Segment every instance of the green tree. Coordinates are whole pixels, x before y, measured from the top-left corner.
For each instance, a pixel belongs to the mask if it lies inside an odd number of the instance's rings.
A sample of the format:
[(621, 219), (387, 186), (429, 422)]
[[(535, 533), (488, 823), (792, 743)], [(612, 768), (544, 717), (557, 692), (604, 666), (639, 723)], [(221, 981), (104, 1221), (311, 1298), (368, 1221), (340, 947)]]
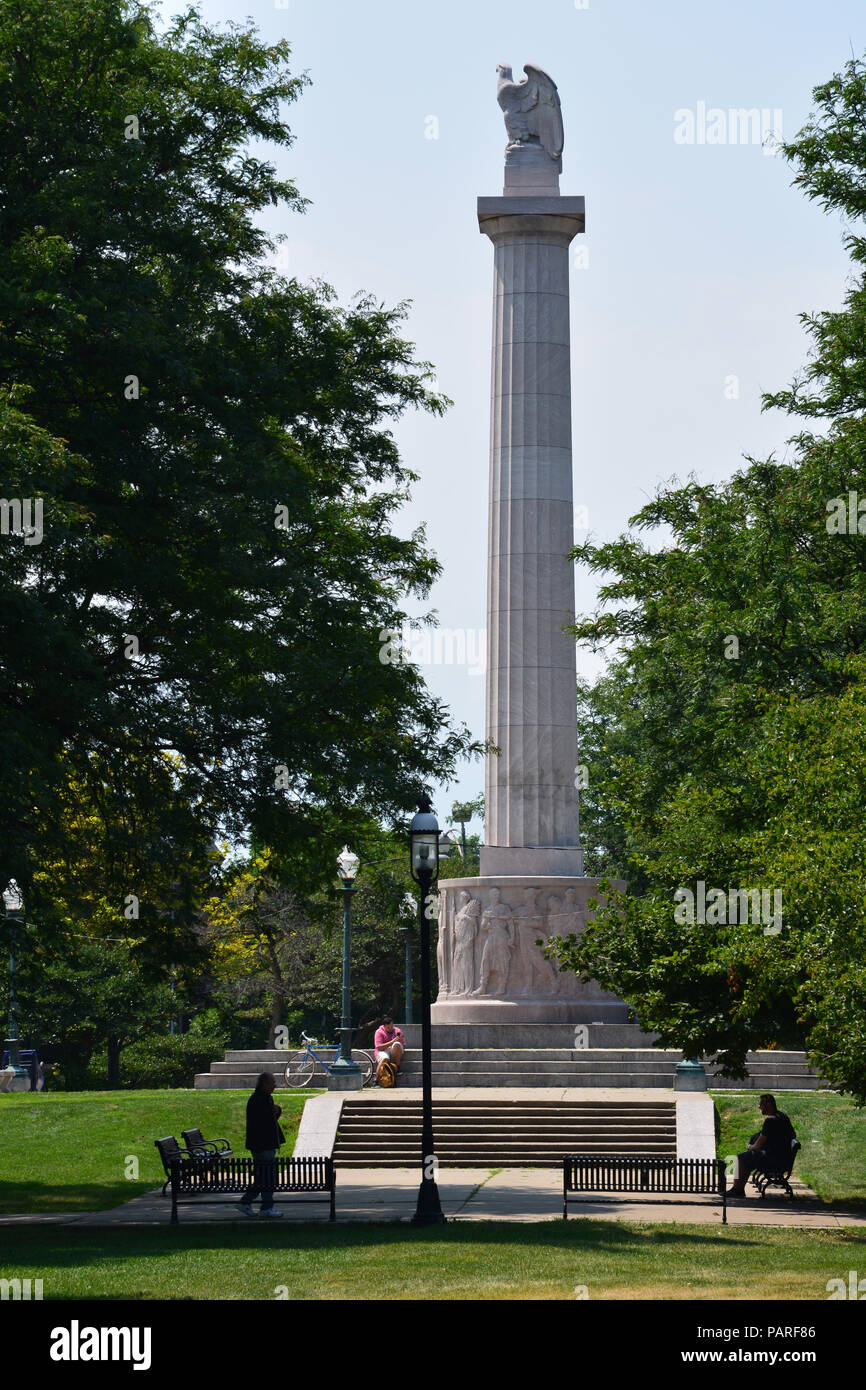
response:
[[(0, 443), (0, 494), (44, 501), (42, 543), (5, 535), (0, 546), (3, 742), (2, 836), (9, 868), (47, 915), (53, 906), (33, 876), (47, 849), (54, 797), (70, 773), (104, 814), (105, 833), (135, 815), (135, 780), (117, 776), (106, 800), (105, 767), (149, 766), (157, 779), (169, 754), (183, 804), (202, 808), (225, 835), (252, 839), (321, 873), (334, 824), (366, 815), (399, 819), (424, 781), (446, 776), (469, 736), (453, 728), (412, 664), (389, 660), (385, 632), (403, 626), (405, 596), (425, 594), (439, 570), (419, 531), (402, 540), (389, 527), (414, 477), (399, 456), (390, 426), (410, 407), (440, 413), (446, 401), (430, 389), (431, 371), (399, 333), (404, 311), (361, 297), (340, 308), (328, 286), (283, 278), (263, 263), (272, 245), (256, 218), (269, 205), (301, 213), (304, 199), (256, 150), (258, 141), (289, 149), (293, 138), (280, 109), (299, 98), (305, 79), (290, 73), (288, 44), (263, 44), (251, 26), (208, 27), (192, 6), (160, 32), (136, 0), (4, 0), (0, 5), (0, 147), (6, 191), (0, 209), (0, 378), (14, 390)], [(111, 888), (118, 902), (132, 888), (118, 877)]]
[(47, 944), (32, 926), (19, 943), (20, 975), (20, 1021), (22, 1034), (39, 1049), (58, 1054), (73, 1080), (81, 1081), (94, 1052), (106, 1050), (109, 1087), (120, 1085), (122, 1051), (153, 1032), (166, 1032), (177, 1002), (168, 984), (162, 983), (142, 967), (130, 942), (91, 939), (70, 933), (59, 950), (56, 943)]
[[(261, 1008), (268, 1015), (268, 1040), (273, 1045), (277, 1027), (302, 1017), (304, 1025), (331, 1034), (340, 1020), (342, 976), (342, 898), (339, 891), (306, 893), (279, 878), (271, 855), (261, 851), (247, 861), (239, 861), (230, 868), (218, 893), (203, 906), (203, 934), (210, 961), (210, 993), (226, 1019), (239, 1009)], [(405, 897), (412, 889), (405, 838), (370, 824), (356, 829), (355, 843), (362, 861), (353, 893), (351, 962), (353, 1023), (362, 1030), (386, 1011), (402, 1012), (405, 940), (404, 927), (414, 933), (415, 916), (407, 911)]]
[(478, 815), (483, 816), (485, 803), (483, 793), (475, 798), (465, 802), (456, 801), (452, 804), (450, 819), (450, 824), (459, 824), (461, 836), (461, 848), (464, 860), (467, 854), (467, 845), (466, 826)]
[[(841, 311), (804, 319), (815, 349), (803, 378), (765, 403), (827, 424), (821, 434), (802, 430), (789, 443), (791, 462), (752, 460), (725, 485), (667, 485), (631, 522), (634, 532), (604, 546), (586, 542), (574, 557), (605, 578), (597, 612), (576, 623), (576, 637), (598, 648), (620, 645), (606, 678), (582, 693), (583, 757), (590, 773), (581, 816), (593, 870), (629, 878), (635, 895), (600, 913), (581, 941), (560, 948), (560, 959), (623, 995), (668, 1045), (719, 1056), (733, 1074), (740, 1074), (747, 1049), (775, 1042), (809, 1046), (827, 1076), (863, 1099), (865, 1075), (856, 1055), (862, 997), (863, 837), (851, 828), (866, 819), (866, 801), (856, 748), (846, 747), (845, 759), (828, 751), (844, 742), (845, 720), (858, 718), (866, 628), (866, 543), (857, 518), (856, 497), (866, 497), (866, 325), (866, 241), (854, 225), (845, 237), (856, 269)], [(807, 194), (859, 221), (866, 206), (866, 147), (861, 136), (866, 97), (866, 68), (857, 60), (815, 94), (818, 111), (786, 151)], [(674, 892), (702, 881), (726, 892), (758, 884), (784, 893), (786, 927), (766, 936), (762, 926), (681, 923), (674, 916)], [(796, 766), (799, 786), (812, 788), (819, 804), (806, 804), (789, 776)], [(639, 536), (660, 528), (666, 540), (654, 549)], [(855, 1042), (850, 1048), (833, 1037), (842, 1022)], [(850, 494), (855, 494), (853, 531), (847, 526)], [(801, 848), (794, 808), (803, 823)]]

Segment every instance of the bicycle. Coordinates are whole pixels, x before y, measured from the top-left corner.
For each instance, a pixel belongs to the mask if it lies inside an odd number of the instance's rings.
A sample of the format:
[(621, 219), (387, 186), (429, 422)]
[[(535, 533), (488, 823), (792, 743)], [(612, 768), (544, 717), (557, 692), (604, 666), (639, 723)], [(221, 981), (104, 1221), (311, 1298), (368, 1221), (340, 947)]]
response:
[[(309, 1085), (315, 1074), (324, 1080), (323, 1073), (330, 1075), (340, 1054), (340, 1044), (320, 1045), (317, 1039), (301, 1033), (305, 1047), (290, 1057), (285, 1068), (285, 1081), (288, 1086), (301, 1088)], [(375, 1072), (374, 1058), (367, 1051), (352, 1049), (351, 1056), (361, 1069), (364, 1086), (368, 1085)]]

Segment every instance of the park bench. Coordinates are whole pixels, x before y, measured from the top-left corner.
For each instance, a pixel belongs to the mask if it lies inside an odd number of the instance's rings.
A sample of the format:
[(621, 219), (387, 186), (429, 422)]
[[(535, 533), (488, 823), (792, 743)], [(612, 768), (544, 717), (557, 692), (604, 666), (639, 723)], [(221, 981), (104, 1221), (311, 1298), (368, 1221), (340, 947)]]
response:
[(169, 1136), (155, 1142), (161, 1157), (166, 1178), (162, 1188), (162, 1195), (164, 1196), (171, 1180), (171, 1164), (173, 1160), (191, 1158), (189, 1151), (185, 1148), (180, 1146), (174, 1136)]
[(212, 1200), (226, 1194), (242, 1194), (255, 1182), (260, 1184), (264, 1173), (267, 1188), (275, 1193), (312, 1194), (299, 1196), (298, 1201), (329, 1201), (329, 1220), (335, 1221), (335, 1169), (331, 1157), (306, 1157), (292, 1158), (277, 1156), (273, 1160), (259, 1161), (249, 1158), (218, 1154), (203, 1162), (180, 1148), (172, 1138), (155, 1141), (169, 1175), (166, 1185), (171, 1187), (172, 1205), (171, 1223), (178, 1224), (178, 1203), (182, 1198)]
[[(155, 1141), (162, 1160), (166, 1179), (161, 1190), (164, 1197), (171, 1180), (171, 1160), (176, 1159), (187, 1159), (206, 1165), (214, 1162), (221, 1157), (227, 1157), (233, 1154), (226, 1140), (212, 1141), (204, 1140), (200, 1130), (182, 1131), (184, 1139), (188, 1139), (186, 1146), (179, 1145), (175, 1137), (171, 1136)], [(222, 1144), (225, 1148), (217, 1148)]]
[(212, 1156), (219, 1157), (229, 1157), (234, 1153), (226, 1139), (210, 1140), (204, 1139), (201, 1130), (197, 1128), (182, 1131), (182, 1137), (186, 1147), (191, 1156), (205, 1159)]
[(759, 1191), (761, 1197), (765, 1199), (768, 1187), (781, 1187), (787, 1194), (789, 1198), (793, 1200), (795, 1195), (789, 1181), (797, 1155), (802, 1146), (798, 1139), (793, 1138), (791, 1142), (791, 1150), (790, 1159), (785, 1167), (765, 1170), (753, 1169), (750, 1175), (752, 1181)]
[(636, 1192), (642, 1194), (710, 1194), (720, 1197), (722, 1204), (722, 1223), (727, 1223), (726, 1198), (727, 1189), (724, 1160), (711, 1159), (682, 1159), (666, 1156), (573, 1154), (563, 1156), (563, 1219), (568, 1217), (568, 1201), (578, 1192)]

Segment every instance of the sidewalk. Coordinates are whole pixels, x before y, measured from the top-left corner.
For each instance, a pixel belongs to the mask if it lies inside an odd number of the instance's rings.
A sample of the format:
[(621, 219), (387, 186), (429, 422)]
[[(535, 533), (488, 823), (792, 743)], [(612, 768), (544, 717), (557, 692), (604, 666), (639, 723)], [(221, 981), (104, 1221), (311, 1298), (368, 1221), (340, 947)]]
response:
[[(449, 1221), (504, 1221), (531, 1222), (557, 1220), (562, 1218), (562, 1177), (559, 1169), (445, 1169), (440, 1170), (438, 1184), (443, 1211)], [(337, 1174), (337, 1221), (409, 1221), (415, 1211), (420, 1174), (417, 1169), (347, 1169)], [(832, 1211), (805, 1185), (792, 1178), (796, 1201), (774, 1194), (762, 1200), (758, 1195), (728, 1205), (729, 1226), (752, 1225), (812, 1229), (866, 1228), (866, 1215)], [(585, 1218), (650, 1223), (721, 1224), (721, 1203), (710, 1197), (691, 1201), (660, 1197), (636, 1200), (631, 1196), (585, 1194), (569, 1203), (569, 1220)], [(0, 1227), (24, 1224), (68, 1225), (97, 1228), (170, 1224), (170, 1199), (161, 1197), (157, 1188), (107, 1212), (0, 1216)], [(259, 1218), (244, 1217), (227, 1197), (207, 1203), (192, 1201), (179, 1205), (180, 1225), (238, 1222), (253, 1226)], [(288, 1196), (276, 1199), (287, 1221), (327, 1221), (327, 1204), (294, 1203)]]

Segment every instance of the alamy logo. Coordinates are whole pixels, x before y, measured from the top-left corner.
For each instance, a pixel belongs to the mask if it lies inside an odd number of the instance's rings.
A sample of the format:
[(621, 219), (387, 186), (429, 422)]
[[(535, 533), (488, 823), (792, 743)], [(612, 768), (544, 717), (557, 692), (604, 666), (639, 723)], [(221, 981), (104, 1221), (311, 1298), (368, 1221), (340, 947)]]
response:
[(707, 107), (706, 101), (698, 100), (695, 109), (681, 108), (674, 112), (674, 142), (681, 145), (761, 145), (765, 155), (774, 155), (782, 139), (782, 110), (778, 108), (725, 108)]
[(764, 924), (764, 935), (780, 934), (782, 927), (782, 893), (779, 888), (772, 891), (772, 914), (770, 890), (757, 888), (724, 890), (717, 888), (707, 889), (704, 880), (696, 883), (696, 892), (681, 887), (674, 894), (675, 903), (674, 919), (678, 924), (695, 923), (713, 925)]
[(483, 675), (486, 667), (486, 629), (413, 629), (407, 626), (401, 629), (382, 629), (379, 634), (379, 659), (382, 664), (449, 665), (466, 666), (470, 675)]
[(23, 535), (25, 545), (39, 545), (44, 537), (43, 524), (43, 498), (22, 498), (4, 499), (0, 500), (0, 535)]
[(825, 1287), (831, 1300), (846, 1299), (862, 1301), (866, 1298), (866, 1278), (858, 1278), (858, 1272), (854, 1270), (849, 1270), (847, 1285), (843, 1278), (837, 1278), (828, 1280)]
[(132, 1362), (134, 1370), (148, 1370), (151, 1365), (151, 1329), (147, 1327), (101, 1327), (87, 1326), (81, 1327), (77, 1319), (73, 1319), (69, 1327), (55, 1327), (51, 1332), (50, 1358), (55, 1361), (121, 1361)]
[(860, 497), (856, 490), (849, 490), (846, 496), (838, 496), (827, 501), (826, 506), (827, 515), (825, 525), (827, 534), (866, 535), (866, 497)]
[(0, 1300), (23, 1301), (41, 1301), (43, 1297), (43, 1279), (17, 1278), (9, 1279), (1, 1278), (0, 1283)]

